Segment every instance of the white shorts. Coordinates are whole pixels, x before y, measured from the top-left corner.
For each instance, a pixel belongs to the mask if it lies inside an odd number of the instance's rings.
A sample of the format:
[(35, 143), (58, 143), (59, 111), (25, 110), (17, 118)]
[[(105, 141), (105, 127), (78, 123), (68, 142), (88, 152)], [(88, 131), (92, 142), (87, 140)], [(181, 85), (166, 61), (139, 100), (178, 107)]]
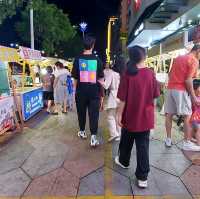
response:
[(168, 89), (167, 91), (167, 95), (165, 99), (165, 113), (171, 114), (175, 114), (181, 116), (193, 115), (192, 114), (192, 105), (191, 98), (187, 91), (181, 91), (173, 89)]

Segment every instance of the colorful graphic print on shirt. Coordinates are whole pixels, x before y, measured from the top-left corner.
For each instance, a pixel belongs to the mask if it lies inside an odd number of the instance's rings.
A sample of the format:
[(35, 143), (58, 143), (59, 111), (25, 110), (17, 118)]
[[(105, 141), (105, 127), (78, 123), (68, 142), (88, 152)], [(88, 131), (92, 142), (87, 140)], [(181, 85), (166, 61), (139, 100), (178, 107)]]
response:
[(80, 82), (85, 83), (96, 83), (97, 81), (97, 60), (91, 60), (79, 59), (79, 63), (80, 77)]

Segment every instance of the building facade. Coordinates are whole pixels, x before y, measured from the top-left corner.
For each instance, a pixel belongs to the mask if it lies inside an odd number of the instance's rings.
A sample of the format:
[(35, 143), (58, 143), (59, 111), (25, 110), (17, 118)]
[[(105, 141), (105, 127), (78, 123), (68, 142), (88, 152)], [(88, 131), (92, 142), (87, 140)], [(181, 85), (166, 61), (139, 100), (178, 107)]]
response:
[(200, 7), (200, 0), (129, 0), (128, 3), (128, 41), (127, 43), (129, 47), (136, 45), (140, 45), (144, 47), (150, 48), (162, 42), (171, 36), (177, 35), (187, 31), (192, 28), (198, 25), (200, 17), (199, 13)]

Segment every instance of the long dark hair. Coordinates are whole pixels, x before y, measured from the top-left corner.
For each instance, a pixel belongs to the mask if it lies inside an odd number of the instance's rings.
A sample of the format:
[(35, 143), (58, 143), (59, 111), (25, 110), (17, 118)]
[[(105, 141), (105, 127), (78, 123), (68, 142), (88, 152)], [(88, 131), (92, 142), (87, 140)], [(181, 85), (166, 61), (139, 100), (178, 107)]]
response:
[(128, 63), (127, 64), (127, 73), (130, 75), (136, 75), (138, 72), (137, 64), (141, 62), (144, 58), (145, 60), (146, 54), (146, 50), (143, 48), (139, 46), (134, 46), (130, 48), (129, 49), (129, 59), (130, 59)]
[(63, 63), (62, 63), (59, 61), (58, 60), (55, 64), (55, 66), (61, 69), (65, 68), (64, 67)]
[(121, 56), (117, 58), (114, 65), (113, 64), (112, 70), (120, 74), (121, 75), (124, 71), (126, 63), (124, 57)]

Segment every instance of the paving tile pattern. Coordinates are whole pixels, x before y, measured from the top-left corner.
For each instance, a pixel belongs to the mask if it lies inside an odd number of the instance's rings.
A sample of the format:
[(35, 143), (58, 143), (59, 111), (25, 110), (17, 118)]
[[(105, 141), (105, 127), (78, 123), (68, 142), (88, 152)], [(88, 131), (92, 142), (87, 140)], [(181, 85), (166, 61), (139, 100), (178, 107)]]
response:
[(33, 153), (34, 149), (34, 147), (29, 143), (24, 141), (18, 140), (20, 139), (16, 139), (14, 140), (13, 140), (9, 143), (5, 147), (0, 153), (0, 174), (19, 168), (29, 156)]
[(124, 176), (119, 173), (115, 171), (112, 171), (112, 191), (114, 195), (124, 196), (128, 196), (133, 194), (132, 192), (132, 188), (130, 183), (130, 179), (128, 177)]
[(5, 197), (40, 198), (46, 196), (53, 197), (57, 196), (62, 197), (70, 196), (72, 199), (90, 196), (97, 196), (102, 197), (106, 194), (105, 169), (110, 176), (109, 186), (113, 195), (120, 196), (124, 196), (124, 198), (133, 198), (133, 195), (137, 196), (150, 195), (166, 198), (170, 195), (176, 198), (194, 198), (200, 195), (200, 166), (191, 165), (196, 162), (194, 160), (200, 153), (181, 152), (181, 142), (183, 139), (183, 135), (174, 124), (173, 135), (174, 144), (172, 148), (166, 148), (163, 142), (165, 138), (163, 126), (164, 126), (164, 118), (157, 113), (157, 125), (151, 137), (150, 150), (150, 157), (151, 171), (149, 175), (149, 188), (145, 190), (140, 190), (137, 186), (134, 174), (136, 166), (136, 150), (134, 146), (130, 163), (130, 169), (126, 170), (120, 168), (114, 164), (114, 158), (118, 153), (118, 148), (119, 142), (112, 143), (112, 157), (110, 157), (109, 165), (104, 163), (104, 159), (108, 158), (109, 151), (106, 151), (109, 145), (103, 138), (107, 128), (106, 118), (103, 112), (101, 116), (99, 133), (99, 137), (101, 141), (101, 146), (94, 150), (89, 147), (89, 140), (80, 140), (77, 136), (77, 117), (75, 112), (67, 115), (52, 116), (48, 117), (43, 113), (28, 123), (29, 128), (25, 128), (24, 133), (17, 136), (6, 144), (0, 147), (0, 197)]
[(104, 195), (104, 168), (101, 168), (96, 171), (81, 179), (80, 185), (79, 187), (78, 196), (93, 196)]
[(195, 165), (196, 165), (200, 166), (200, 153), (198, 152), (184, 151), (183, 152), (186, 157), (187, 159), (188, 157), (188, 161), (189, 160)]
[(195, 165), (194, 165), (190, 167), (184, 174), (181, 178), (182, 179), (184, 183), (192, 194), (195, 195), (200, 195), (200, 167)]
[(132, 184), (133, 190), (134, 195), (170, 195), (183, 196), (187, 196), (188, 199), (191, 198), (191, 197), (188, 192), (184, 185), (179, 178), (178, 178), (174, 176), (157, 169), (153, 168), (151, 168), (151, 171), (149, 175), (149, 186), (147, 189), (143, 190), (139, 189), (136, 184), (135, 179), (134, 180)]
[(29, 197), (33, 197), (52, 196), (76, 196), (79, 183), (79, 179), (75, 176), (64, 169), (62, 168), (60, 169), (58, 169), (43, 176), (37, 178), (33, 180), (28, 188), (25, 193), (24, 196)]
[(35, 150), (32, 154), (26, 161), (22, 167), (27, 174), (33, 178), (42, 175), (58, 168), (62, 165), (64, 161), (66, 156), (67, 156), (68, 148), (67, 146), (61, 143), (55, 141), (53, 142), (49, 142), (41, 144), (41, 146), (35, 149)]
[(17, 169), (10, 172), (3, 174), (0, 175), (0, 197), (17, 197), (23, 194), (23, 193), (26, 189), (26, 188), (29, 184), (31, 180), (21, 169)]

